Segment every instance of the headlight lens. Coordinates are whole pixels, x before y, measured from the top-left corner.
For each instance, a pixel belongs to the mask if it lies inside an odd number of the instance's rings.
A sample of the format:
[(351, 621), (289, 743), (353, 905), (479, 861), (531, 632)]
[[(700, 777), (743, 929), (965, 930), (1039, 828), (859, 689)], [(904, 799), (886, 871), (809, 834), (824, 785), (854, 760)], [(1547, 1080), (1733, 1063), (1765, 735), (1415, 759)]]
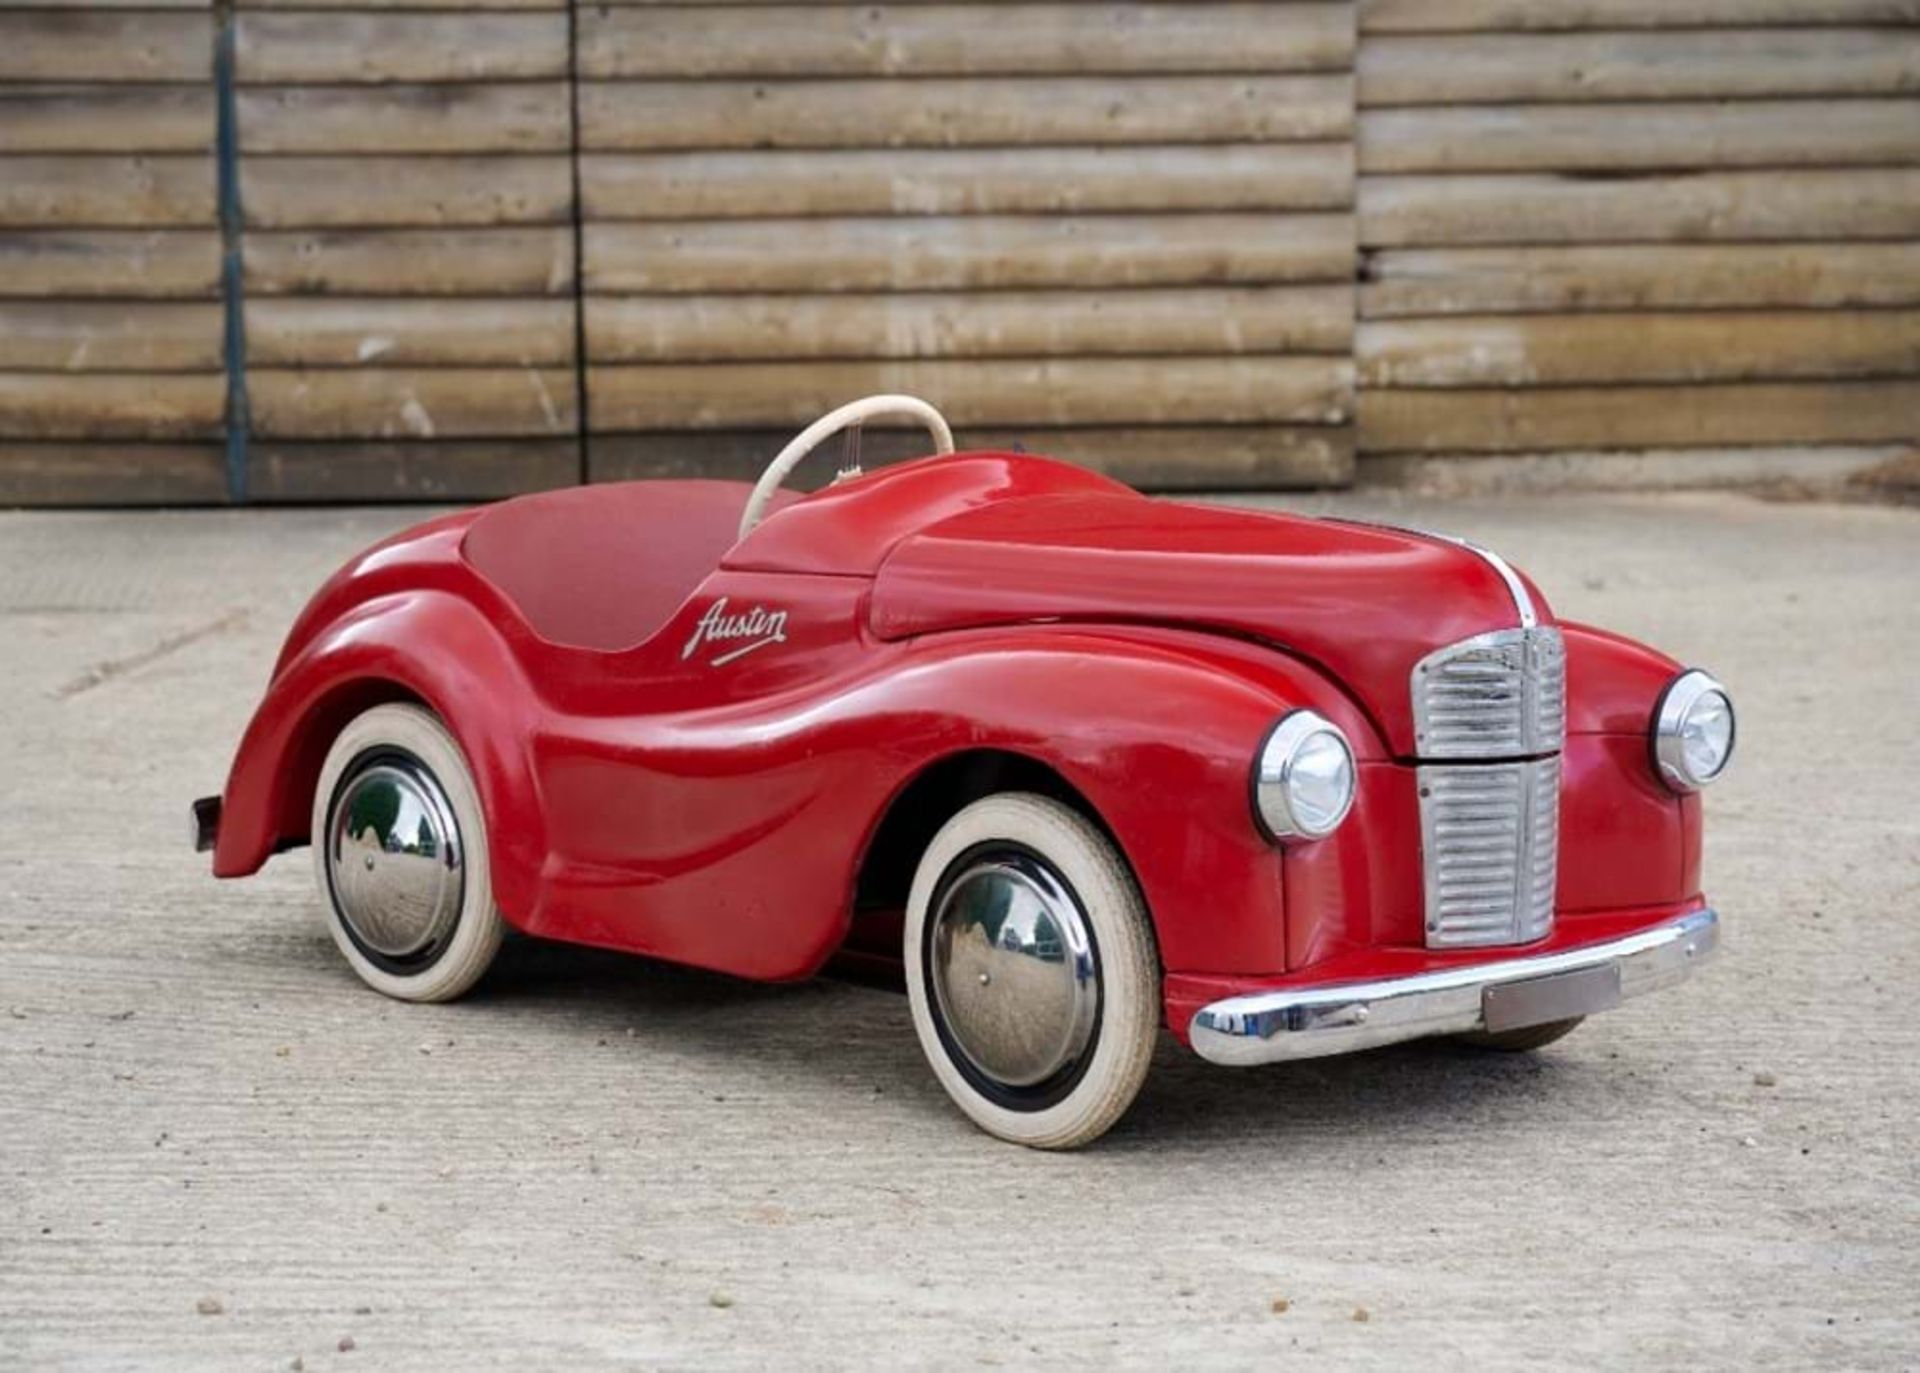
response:
[(1254, 809), (1264, 831), (1272, 838), (1321, 838), (1337, 828), (1349, 811), (1355, 794), (1356, 770), (1352, 751), (1338, 727), (1311, 710), (1298, 710), (1283, 718), (1270, 732), (1256, 760), (1253, 779)]
[(1654, 713), (1653, 742), (1656, 769), (1666, 784), (1684, 793), (1697, 790), (1721, 776), (1732, 756), (1736, 735), (1735, 713), (1726, 689), (1706, 672), (1689, 670), (1670, 683)]

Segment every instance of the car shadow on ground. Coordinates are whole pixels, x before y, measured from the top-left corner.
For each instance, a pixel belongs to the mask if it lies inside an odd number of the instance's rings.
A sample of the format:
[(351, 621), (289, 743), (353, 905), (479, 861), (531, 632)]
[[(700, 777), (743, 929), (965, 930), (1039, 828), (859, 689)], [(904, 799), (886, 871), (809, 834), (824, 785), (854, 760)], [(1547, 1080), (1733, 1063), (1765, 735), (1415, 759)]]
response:
[[(862, 1089), (947, 1109), (914, 1036), (904, 995), (829, 979), (771, 986), (620, 954), (529, 939), (511, 939), (475, 997), (500, 1009), (539, 1015), (551, 1036), (618, 1033), (641, 1054), (668, 1053), (683, 1066), (689, 1057), (711, 1057), (715, 1078), (816, 1082), (822, 1094), (849, 1094), (848, 1109), (857, 1109)], [(1184, 1150), (1323, 1141), (1331, 1148), (1347, 1149), (1357, 1134), (1428, 1147), (1439, 1137), (1467, 1136), (1533, 1117), (1549, 1102), (1555, 1115), (1602, 1109), (1615, 1090), (1603, 1065), (1551, 1049), (1535, 1054), (1497, 1054), (1443, 1041), (1398, 1045), (1356, 1055), (1252, 1068), (1224, 1068), (1208, 1064), (1163, 1032), (1149, 1079), (1135, 1107), (1097, 1148), (1111, 1156), (1159, 1150), (1175, 1142)]]

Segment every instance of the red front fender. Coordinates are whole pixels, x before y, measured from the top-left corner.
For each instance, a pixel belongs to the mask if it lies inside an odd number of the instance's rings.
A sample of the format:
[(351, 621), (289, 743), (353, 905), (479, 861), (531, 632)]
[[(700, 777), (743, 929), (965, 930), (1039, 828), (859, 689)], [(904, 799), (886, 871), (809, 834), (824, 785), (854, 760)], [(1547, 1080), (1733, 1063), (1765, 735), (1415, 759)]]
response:
[[(1339, 864), (1351, 894), (1368, 890), (1333, 844), (1307, 846), (1326, 855), (1303, 866), (1258, 833), (1250, 795), (1250, 768), (1266, 731), (1288, 710), (1309, 705), (1345, 730), (1367, 774), (1387, 771), (1383, 745), (1358, 706), (1314, 668), (1277, 652), (1223, 637), (1145, 627), (1059, 628), (965, 632), (925, 639), (886, 691), (886, 712), (933, 722), (943, 745), (923, 757), (922, 766), (961, 748), (995, 748), (1030, 757), (1056, 770), (1092, 807), (1117, 839), (1146, 896), (1166, 968), (1181, 971), (1282, 971), (1327, 944), (1345, 914), (1339, 903), (1324, 899), (1340, 879), (1318, 876), (1328, 863)], [(1349, 828), (1364, 833), (1378, 800), (1364, 793)], [(1290, 888), (1297, 876), (1315, 898), (1295, 904)]]

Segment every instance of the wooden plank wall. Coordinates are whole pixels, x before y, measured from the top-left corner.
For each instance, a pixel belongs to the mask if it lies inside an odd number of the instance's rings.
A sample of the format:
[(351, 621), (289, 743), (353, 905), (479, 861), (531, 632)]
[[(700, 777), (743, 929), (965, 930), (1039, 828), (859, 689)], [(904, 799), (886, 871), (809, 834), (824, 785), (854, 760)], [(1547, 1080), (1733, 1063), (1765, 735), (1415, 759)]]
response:
[[(1292, 485), (1345, 481), (1357, 446), (1375, 476), (1476, 455), (1553, 455), (1558, 470), (1628, 451), (1643, 472), (1763, 450), (1914, 443), (1920, 415), (1920, 0), (908, 0), (904, 3), (570, 0), (241, 0), (216, 14), (205, 0), (0, 0), (0, 502), (223, 500), (226, 395), (214, 39), (232, 25), (252, 499), (479, 498), (597, 476), (752, 473), (793, 429), (842, 399), (883, 388), (924, 392), (953, 414), (964, 441), (1047, 448), (1152, 486)], [(903, 434), (872, 437), (880, 457), (918, 445)]]
[(1917, 0), (1365, 0), (1359, 61), (1362, 279), (1358, 341), (1361, 460), (1383, 475), (1431, 456), (1652, 450), (1667, 463), (1730, 449), (1911, 442), (1920, 436), (1920, 11)]
[(251, 492), (260, 499), (480, 498), (576, 481), (580, 475), (569, 20), (564, 0), (454, 0), (395, 7), (387, 0), (239, 0), (235, 29), (241, 201), (243, 205)]
[(75, 4), (39, 9), (0, 7), (0, 503), (216, 501), (224, 497), (223, 417), (226, 398), (216, 190), (212, 15), (204, 0), (186, 0), (171, 7)]
[(1351, 466), (1354, 14), (1351, 3), (1142, 3), (668, 4), (612, 0), (578, 9), (579, 118), (590, 467), (595, 479), (663, 471), (756, 473), (787, 435), (832, 406), (868, 392), (911, 391), (936, 400), (971, 444), (1023, 442), (1160, 486), (1325, 483), (1346, 479)]

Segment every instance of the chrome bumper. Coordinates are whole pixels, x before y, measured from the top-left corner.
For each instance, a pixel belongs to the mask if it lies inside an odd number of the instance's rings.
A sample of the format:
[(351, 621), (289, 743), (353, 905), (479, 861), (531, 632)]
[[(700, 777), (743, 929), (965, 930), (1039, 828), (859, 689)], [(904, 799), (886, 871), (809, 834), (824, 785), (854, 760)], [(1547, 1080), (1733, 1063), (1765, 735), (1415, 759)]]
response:
[[(1211, 1062), (1238, 1066), (1341, 1054), (1420, 1037), (1471, 1032), (1485, 1027), (1484, 1001), (1487, 990), (1562, 974), (1610, 968), (1618, 971), (1620, 999), (1660, 989), (1682, 981), (1717, 948), (1719, 923), (1714, 910), (1702, 909), (1620, 939), (1533, 956), (1461, 966), (1406, 977), (1320, 986), (1284, 988), (1229, 998), (1203, 1007), (1190, 1022), (1192, 1048)], [(1561, 1018), (1548, 1012), (1537, 1015), (1538, 1020)], [(1543, 1007), (1551, 1007), (1551, 996), (1539, 999)]]

